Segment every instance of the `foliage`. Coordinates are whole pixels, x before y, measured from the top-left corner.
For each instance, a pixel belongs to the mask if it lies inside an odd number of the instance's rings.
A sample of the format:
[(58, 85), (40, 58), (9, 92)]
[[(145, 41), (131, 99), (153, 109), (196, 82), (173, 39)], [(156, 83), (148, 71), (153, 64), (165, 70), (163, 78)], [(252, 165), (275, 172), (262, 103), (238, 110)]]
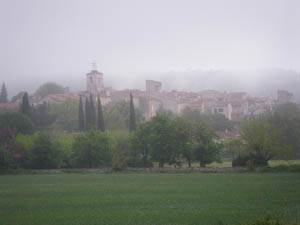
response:
[(246, 144), (244, 149), (255, 158), (259, 159), (260, 165), (267, 165), (268, 161), (273, 158), (277, 156), (283, 156), (288, 153), (288, 149), (286, 146), (282, 146), (281, 142), (282, 138), (282, 133), (280, 129), (272, 125), (263, 115), (259, 117), (254, 119), (250, 119), (246, 121), (242, 129), (241, 135)]
[(49, 128), (56, 120), (56, 116), (50, 112), (50, 110), (49, 103), (48, 105), (45, 101), (43, 104), (40, 104), (34, 107), (32, 107), (31, 111), (31, 115), (30, 117), (33, 122), (37, 128), (41, 129), (41, 130)]
[(267, 166), (260, 169), (260, 172), (274, 172), (272, 173), (277, 172), (295, 172), (300, 173), (300, 165), (294, 164), (296, 165), (279, 165), (271, 167)]
[(136, 118), (134, 106), (132, 94), (130, 94), (130, 107), (129, 122), (129, 132), (132, 132), (136, 130)]
[(127, 137), (118, 137), (116, 140), (116, 146), (113, 150), (112, 155), (112, 167), (113, 169), (118, 171), (119, 170), (125, 169), (127, 166), (128, 154), (130, 145), (129, 138)]
[(73, 167), (73, 148), (75, 137), (72, 135), (68, 135), (70, 136), (65, 136), (60, 138), (56, 138), (53, 143), (56, 148), (60, 150), (60, 157), (62, 162), (61, 167), (64, 168), (69, 168)]
[(282, 133), (281, 144), (287, 146), (291, 149), (293, 150), (293, 156), (295, 157), (299, 157), (300, 155), (300, 112), (299, 108), (296, 104), (292, 103), (288, 103), (280, 105), (279, 105), (275, 108), (273, 112), (269, 112), (266, 116), (272, 125), (278, 129), (280, 129)]
[(50, 104), (49, 109), (49, 114), (55, 116), (56, 119), (54, 124), (53, 125), (55, 128), (60, 129), (64, 131), (71, 132), (78, 131), (78, 102), (70, 99), (66, 101), (61, 103), (56, 103)]
[(194, 156), (196, 160), (200, 161), (200, 167), (205, 167), (206, 165), (211, 163), (215, 161), (220, 162), (220, 152), (222, 147), (220, 143), (215, 142), (214, 139), (218, 136), (213, 132), (204, 124), (198, 124), (193, 128), (195, 129), (194, 134)]
[[(103, 107), (104, 118), (105, 124), (107, 129), (111, 130), (120, 129), (125, 129), (129, 130), (130, 105), (129, 102), (123, 101), (118, 101), (120, 102), (112, 103), (108, 104)], [(139, 123), (145, 120), (145, 119), (141, 111), (137, 108), (135, 108), (136, 122), (137, 123)]]
[(94, 100), (92, 94), (90, 94), (89, 108), (90, 122), (91, 125), (94, 126), (96, 125), (96, 113), (95, 109)]
[(22, 168), (31, 168), (32, 164), (32, 151), (34, 147), (35, 140), (38, 136), (38, 133), (37, 133), (33, 135), (28, 135), (20, 134), (16, 136), (16, 143), (20, 144), (22, 147), (20, 151), (21, 151), (22, 158), (20, 163)]
[(131, 156), (129, 160), (130, 164), (140, 164), (140, 160), (143, 159), (145, 165), (147, 165), (149, 161), (156, 161), (159, 163), (159, 167), (163, 167), (165, 163), (176, 165), (180, 165), (183, 159), (186, 159), (190, 167), (193, 159), (199, 160), (202, 167), (215, 161), (220, 161), (221, 144), (215, 142), (216, 134), (203, 124), (194, 124), (186, 119), (179, 117), (171, 117), (165, 114), (158, 114), (149, 121), (145, 123), (140, 124), (134, 133), (131, 138), (132, 145)]
[(16, 134), (16, 135), (20, 133), (25, 134), (31, 134), (34, 132), (34, 128), (32, 123), (30, 119), (26, 116), (20, 113), (16, 112), (6, 112), (4, 113), (0, 113), (0, 128), (5, 129), (12, 129)]
[(106, 132), (101, 132), (94, 129), (89, 129), (87, 132), (80, 134), (74, 138), (73, 150), (74, 154), (74, 160), (75, 166), (80, 167), (89, 168), (102, 167), (111, 165), (112, 150), (114, 146), (114, 142), (111, 136)]
[(26, 91), (23, 96), (22, 101), (20, 108), (20, 112), (29, 117), (31, 116), (31, 108), (29, 102), (28, 94)]
[(149, 138), (149, 146), (151, 146), (151, 155), (153, 159), (159, 163), (159, 167), (163, 167), (165, 163), (176, 164), (178, 159), (179, 149), (177, 148), (174, 130), (174, 124), (168, 116), (163, 114), (160, 114), (154, 117), (150, 120), (151, 132)]
[(7, 90), (4, 82), (1, 89), (0, 98), (0, 103), (7, 103), (8, 102), (7, 95)]
[(217, 114), (201, 113), (200, 110), (195, 109), (191, 109), (187, 106), (182, 112), (182, 116), (187, 119), (194, 123), (205, 123), (214, 131), (224, 131), (226, 130), (230, 131), (234, 129), (235, 122), (229, 120), (222, 114)]
[(266, 166), (267, 164), (267, 162), (259, 155), (254, 153), (250, 153), (248, 154), (241, 154), (237, 156), (237, 157), (233, 159), (232, 163), (232, 167), (259, 167)]
[(88, 97), (86, 95), (85, 104), (85, 128), (87, 131), (91, 123), (91, 118), (90, 105)]
[(35, 94), (41, 98), (43, 98), (49, 95), (54, 94), (60, 94), (65, 92), (64, 88), (60, 85), (53, 82), (48, 82), (42, 85), (36, 90)]
[(97, 104), (98, 108), (97, 113), (98, 111), (98, 119), (97, 121), (98, 129), (102, 131), (103, 133), (105, 130), (105, 126), (102, 107), (100, 96), (98, 96), (98, 100)]
[(20, 91), (19, 93), (12, 97), (11, 102), (14, 103), (20, 100), (22, 100), (23, 97), (26, 92), (24, 91)]
[(34, 139), (33, 146), (31, 153), (31, 168), (38, 169), (45, 169), (58, 168), (62, 165), (59, 148), (53, 141), (49, 135), (45, 133), (41, 133)]
[(131, 148), (129, 162), (129, 166), (132, 167), (146, 167), (150, 162), (150, 158), (149, 160), (150, 155), (151, 145), (150, 140), (151, 130), (151, 126), (150, 122), (145, 122), (147, 123), (142, 123), (138, 125), (136, 132), (135, 131), (131, 137)]
[(241, 154), (245, 151), (244, 148), (244, 144), (242, 140), (241, 139), (231, 138), (223, 141), (223, 156), (225, 157), (234, 158)]
[(80, 95), (79, 107), (79, 111), (78, 116), (79, 114), (78, 122), (79, 120), (79, 131), (84, 131), (85, 127), (84, 114), (82, 99), (82, 96)]

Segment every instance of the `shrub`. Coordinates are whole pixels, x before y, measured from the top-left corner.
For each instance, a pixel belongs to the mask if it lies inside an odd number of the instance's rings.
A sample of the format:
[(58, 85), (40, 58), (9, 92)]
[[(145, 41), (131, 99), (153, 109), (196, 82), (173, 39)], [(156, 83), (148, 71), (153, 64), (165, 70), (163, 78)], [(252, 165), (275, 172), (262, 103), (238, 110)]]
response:
[(16, 135), (20, 133), (23, 134), (33, 134), (34, 130), (34, 127), (30, 119), (26, 116), (21, 113), (15, 112), (7, 112), (3, 113), (0, 113), (0, 125), (1, 129), (12, 129), (15, 133)]
[(80, 167), (87, 168), (91, 168), (102, 167), (111, 165), (112, 152), (114, 145), (114, 141), (112, 137), (106, 132), (101, 132), (94, 129), (89, 129), (88, 132), (83, 133), (76, 136), (73, 144), (74, 162), (75, 166)]
[(0, 169), (6, 169), (13, 168), (14, 166), (13, 152), (9, 149), (7, 148), (3, 145), (1, 146), (0, 147)]
[(259, 171), (262, 172), (300, 172), (300, 165), (277, 165), (279, 166), (271, 167), (264, 167)]
[(251, 169), (253, 169), (255, 167), (261, 167), (266, 166), (268, 165), (264, 158), (257, 154), (249, 153), (251, 154), (241, 155), (240, 155), (234, 159), (233, 159), (232, 163), (232, 167), (248, 167)]
[(37, 136), (38, 137), (34, 140), (34, 144), (31, 153), (31, 167), (35, 169), (46, 169), (59, 168), (62, 164), (59, 150), (59, 146), (54, 144), (50, 136), (46, 134), (42, 133)]
[(148, 160), (145, 165), (144, 159), (136, 157), (129, 157), (127, 161), (128, 167), (135, 167), (144, 168), (153, 167), (153, 163), (152, 162)]
[(116, 137), (116, 146), (113, 151), (112, 160), (112, 168), (115, 170), (121, 170), (127, 167), (127, 162), (128, 158), (127, 156), (129, 151), (130, 141), (129, 143), (129, 138), (126, 136)]
[(21, 145), (21, 149), (20, 151), (22, 156), (21, 163), (21, 167), (26, 168), (31, 168), (32, 156), (32, 150), (34, 147), (34, 141), (37, 137), (39, 135), (30, 135), (19, 134), (16, 138), (16, 143), (20, 144)]
[(70, 168), (73, 166), (73, 162), (72, 155), (73, 157), (73, 152), (74, 136), (66, 136), (64, 137), (55, 139), (54, 142), (55, 147), (60, 150), (60, 155), (62, 163), (61, 167), (64, 168)]

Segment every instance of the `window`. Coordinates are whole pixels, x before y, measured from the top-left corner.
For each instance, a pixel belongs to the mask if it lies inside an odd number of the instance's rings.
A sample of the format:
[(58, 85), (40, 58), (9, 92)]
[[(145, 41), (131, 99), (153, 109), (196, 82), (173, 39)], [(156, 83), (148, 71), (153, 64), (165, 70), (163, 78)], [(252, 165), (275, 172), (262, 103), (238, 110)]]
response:
[(220, 108), (218, 109), (219, 113), (223, 113), (224, 111), (224, 109), (222, 108)]

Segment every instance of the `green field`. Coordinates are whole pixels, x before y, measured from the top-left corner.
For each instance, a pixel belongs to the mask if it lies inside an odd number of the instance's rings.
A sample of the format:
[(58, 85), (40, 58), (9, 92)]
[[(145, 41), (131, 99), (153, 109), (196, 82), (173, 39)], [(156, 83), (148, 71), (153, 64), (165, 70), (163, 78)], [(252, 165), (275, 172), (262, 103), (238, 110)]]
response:
[(146, 173), (78, 174), (61, 174), (54, 175), (6, 175), (0, 176), (0, 225), (12, 224), (19, 225), (34, 224), (38, 225), (117, 224), (217, 224), (221, 221), (232, 224), (238, 221), (246, 221), (258, 217), (277, 214), (282, 220), (300, 222), (300, 173), (192, 173), (184, 174)]

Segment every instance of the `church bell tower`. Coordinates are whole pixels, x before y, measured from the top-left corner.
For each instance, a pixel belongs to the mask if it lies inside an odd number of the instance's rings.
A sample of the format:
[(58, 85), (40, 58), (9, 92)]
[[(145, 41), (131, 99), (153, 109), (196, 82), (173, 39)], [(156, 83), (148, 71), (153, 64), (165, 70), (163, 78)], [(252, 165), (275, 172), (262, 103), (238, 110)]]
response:
[(92, 94), (92, 95), (96, 96), (100, 94), (100, 92), (104, 90), (103, 75), (103, 73), (99, 72), (97, 69), (96, 63), (93, 63), (92, 66), (92, 70), (88, 73), (86, 74), (87, 82), (87, 89), (88, 93)]

